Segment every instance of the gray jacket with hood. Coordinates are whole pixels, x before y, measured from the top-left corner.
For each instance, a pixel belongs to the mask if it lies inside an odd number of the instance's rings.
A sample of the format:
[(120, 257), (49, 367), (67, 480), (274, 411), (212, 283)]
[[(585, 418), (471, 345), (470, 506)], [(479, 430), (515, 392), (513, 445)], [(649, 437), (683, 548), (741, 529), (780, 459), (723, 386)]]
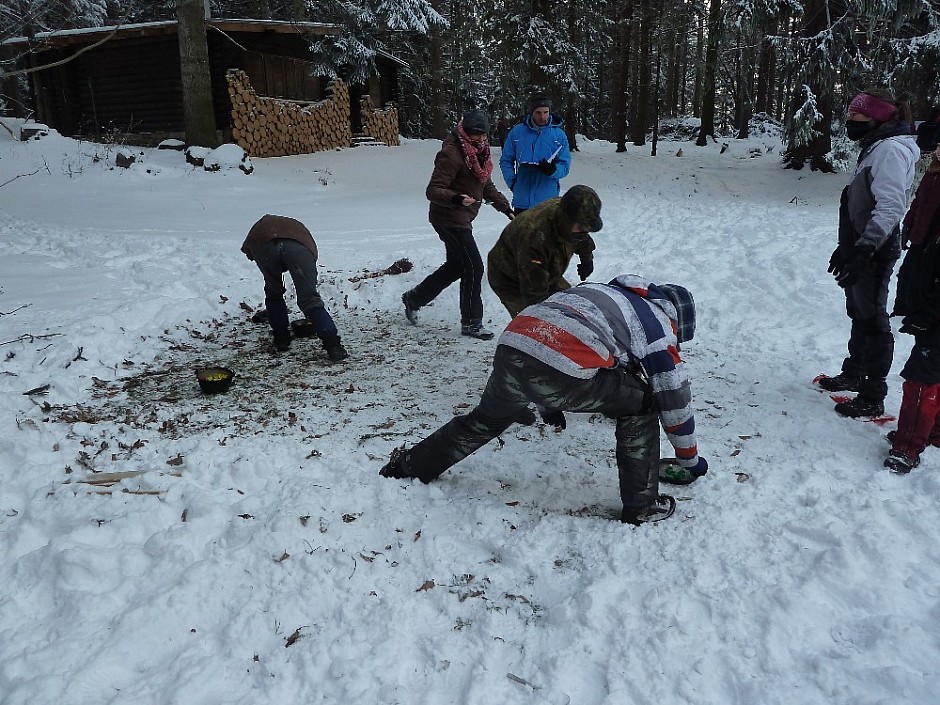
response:
[(915, 165), (921, 155), (914, 136), (905, 134), (887, 137), (876, 141), (866, 146), (861, 153), (852, 179), (844, 191), (842, 220), (847, 222), (840, 222), (840, 246), (846, 250), (859, 246), (879, 251), (887, 244), (897, 244), (900, 224), (908, 207), (915, 171)]

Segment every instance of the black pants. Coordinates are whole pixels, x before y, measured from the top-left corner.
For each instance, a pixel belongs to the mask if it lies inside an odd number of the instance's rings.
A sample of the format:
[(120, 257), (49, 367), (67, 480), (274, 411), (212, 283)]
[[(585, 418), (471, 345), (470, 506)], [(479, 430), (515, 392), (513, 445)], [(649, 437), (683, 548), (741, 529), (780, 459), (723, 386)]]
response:
[(520, 351), (500, 344), (494, 357), (492, 371), (479, 404), (468, 414), (456, 417), (407, 452), (404, 467), (425, 481), (431, 480), (505, 431), (529, 401), (548, 408), (572, 412), (599, 413), (616, 420), (616, 453), (622, 503), (629, 508), (649, 505), (658, 495), (659, 471), (659, 419), (652, 407), (649, 384), (622, 368), (601, 369), (592, 379), (579, 379), (566, 375)]
[(911, 351), (910, 356), (900, 374), (906, 380), (919, 382), (930, 385), (940, 383), (940, 322), (936, 322), (922, 333), (915, 336), (915, 343)]
[(890, 278), (899, 253), (890, 246), (887, 251), (877, 253), (868, 268), (864, 270), (856, 284), (845, 289), (847, 314), (851, 320), (851, 330), (848, 345), (848, 357), (843, 360), (842, 371), (846, 375), (860, 378), (859, 396), (875, 401), (883, 401), (887, 393), (886, 378), (893, 362), (894, 340), (887, 310), (888, 290)]
[(446, 257), (445, 262), (435, 271), (427, 277), (410, 292), (410, 300), (417, 307), (421, 307), (429, 303), (455, 281), (460, 280), (460, 303), (461, 325), (467, 325), (482, 322), (483, 310), (481, 291), (484, 269), (483, 261), (470, 228), (441, 227), (435, 225), (434, 228), (445, 245)]
[(297, 241), (287, 238), (277, 238), (256, 249), (254, 253), (255, 261), (264, 278), (265, 303), (271, 328), (278, 333), (289, 331), (289, 315), (284, 295), (286, 291), (283, 280), (283, 272), (289, 272), (295, 287), (298, 306), (313, 325), (315, 331), (321, 339), (337, 335), (337, 329), (318, 291), (317, 259), (310, 250)]

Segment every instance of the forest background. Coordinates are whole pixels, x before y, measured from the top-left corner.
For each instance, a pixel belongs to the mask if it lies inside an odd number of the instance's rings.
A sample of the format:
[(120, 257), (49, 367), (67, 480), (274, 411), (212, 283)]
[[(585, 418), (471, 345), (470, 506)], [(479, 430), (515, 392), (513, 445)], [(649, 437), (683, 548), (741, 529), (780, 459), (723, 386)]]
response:
[[(755, 115), (785, 126), (785, 166), (832, 171), (841, 159), (832, 149), (846, 104), (857, 91), (871, 84), (884, 84), (912, 105), (915, 117), (922, 119), (940, 100), (940, 2), (929, 0), (364, 0), (208, 0), (212, 17), (325, 22), (343, 27), (337, 36), (310, 39), (322, 74), (354, 82), (373, 70), (376, 51), (387, 51), (408, 63), (401, 76), (401, 134), (414, 138), (443, 137), (463, 110), (476, 106), (511, 124), (522, 115), (526, 97), (537, 90), (551, 95), (575, 150), (578, 136), (610, 140), (618, 151), (651, 143), (654, 155), (660, 129), (681, 130), (688, 122), (669, 118), (694, 117), (697, 144), (721, 135), (747, 139), (750, 121)], [(0, 0), (0, 40), (46, 31), (170, 19), (192, 0)], [(0, 58), (1, 108), (14, 116), (26, 108), (22, 57), (8, 52)]]

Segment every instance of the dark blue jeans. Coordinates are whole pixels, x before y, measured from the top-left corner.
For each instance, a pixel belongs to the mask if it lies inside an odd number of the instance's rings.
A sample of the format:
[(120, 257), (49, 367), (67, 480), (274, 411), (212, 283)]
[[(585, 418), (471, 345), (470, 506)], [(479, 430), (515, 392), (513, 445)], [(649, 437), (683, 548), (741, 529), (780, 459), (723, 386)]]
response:
[(626, 507), (647, 507), (658, 495), (659, 473), (659, 418), (652, 406), (649, 384), (622, 367), (599, 370), (592, 379), (580, 379), (569, 376), (516, 349), (501, 345), (496, 350), (491, 374), (479, 403), (470, 413), (454, 418), (406, 453), (404, 467), (425, 481), (431, 480), (505, 431), (529, 402), (556, 410), (585, 413), (599, 413), (616, 420), (616, 457), (619, 473), (621, 500)]
[(283, 280), (283, 272), (289, 272), (295, 287), (299, 308), (312, 323), (315, 331), (321, 339), (337, 335), (337, 329), (318, 292), (317, 285), (317, 259), (309, 249), (297, 241), (286, 238), (276, 238), (253, 252), (255, 261), (264, 278), (265, 303), (271, 328), (275, 332), (287, 332), (289, 328), (289, 315), (284, 295), (286, 291)]
[(411, 303), (419, 308), (429, 303), (454, 282), (460, 280), (460, 303), (461, 325), (467, 325), (482, 322), (483, 310), (481, 291), (484, 269), (484, 265), (472, 232), (472, 228), (464, 228), (433, 226), (445, 246), (446, 256), (445, 262), (412, 290), (409, 295)]

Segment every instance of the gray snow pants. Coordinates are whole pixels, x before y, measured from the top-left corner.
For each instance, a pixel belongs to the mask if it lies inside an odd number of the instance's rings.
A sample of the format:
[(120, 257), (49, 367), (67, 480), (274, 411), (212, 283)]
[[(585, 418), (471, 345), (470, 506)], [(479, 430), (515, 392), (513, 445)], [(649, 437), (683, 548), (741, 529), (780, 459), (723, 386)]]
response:
[(582, 379), (571, 377), (514, 348), (499, 345), (495, 353), (492, 371), (479, 404), (468, 414), (456, 417), (406, 452), (403, 465), (409, 473), (429, 482), (506, 430), (529, 402), (549, 409), (583, 413), (599, 413), (616, 420), (616, 457), (619, 473), (621, 499), (625, 507), (641, 507), (650, 504), (658, 495), (659, 471), (659, 418), (652, 406), (652, 395), (648, 384), (636, 375), (621, 367), (599, 370), (593, 378)]

